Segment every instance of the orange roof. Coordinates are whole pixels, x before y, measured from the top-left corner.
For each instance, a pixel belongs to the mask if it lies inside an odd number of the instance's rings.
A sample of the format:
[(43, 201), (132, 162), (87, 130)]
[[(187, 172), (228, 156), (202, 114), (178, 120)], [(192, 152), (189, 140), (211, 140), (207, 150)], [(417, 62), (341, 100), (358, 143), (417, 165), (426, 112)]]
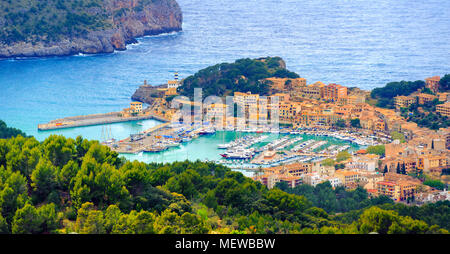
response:
[(358, 175), (358, 174), (357, 172), (349, 171), (336, 171), (336, 174), (340, 174), (345, 176)]
[(425, 79), (427, 80), (438, 81), (440, 81), (440, 76), (435, 76), (431, 77)]
[(366, 154), (367, 152), (367, 150), (363, 149), (359, 150), (358, 149), (357, 154)]
[(377, 182), (377, 184), (386, 185), (391, 186), (395, 186), (396, 184), (392, 182), (384, 181), (380, 181), (382, 182)]

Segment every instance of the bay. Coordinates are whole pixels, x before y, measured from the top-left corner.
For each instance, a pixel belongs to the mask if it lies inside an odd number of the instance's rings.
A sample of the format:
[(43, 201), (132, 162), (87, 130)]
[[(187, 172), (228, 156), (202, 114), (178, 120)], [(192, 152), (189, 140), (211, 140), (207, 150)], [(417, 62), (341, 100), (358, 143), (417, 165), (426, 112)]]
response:
[[(186, 77), (205, 67), (222, 62), (230, 62), (243, 57), (279, 56), (285, 59), (288, 69), (297, 72), (311, 83), (316, 81), (331, 82), (368, 89), (381, 86), (390, 81), (415, 80), (434, 75), (443, 75), (450, 72), (450, 21), (448, 17), (450, 2), (445, 0), (382, 0), (370, 1), (354, 0), (350, 1), (258, 0), (178, 0), (183, 12), (184, 19), (182, 32), (139, 38), (137, 44), (128, 46), (128, 50), (111, 54), (88, 55), (0, 61), (0, 118), (10, 126), (19, 128), (41, 140), (52, 134), (62, 134), (69, 137), (83, 135), (90, 139), (100, 139), (102, 126), (97, 126), (56, 131), (37, 132), (37, 124), (57, 118), (78, 115), (118, 111), (128, 106), (132, 93), (145, 79), (151, 84), (161, 84), (172, 78), (175, 71), (179, 72), (181, 77)], [(115, 138), (123, 138), (144, 128), (136, 123), (120, 123), (111, 126)], [(146, 121), (145, 126), (154, 126), (157, 121)]]

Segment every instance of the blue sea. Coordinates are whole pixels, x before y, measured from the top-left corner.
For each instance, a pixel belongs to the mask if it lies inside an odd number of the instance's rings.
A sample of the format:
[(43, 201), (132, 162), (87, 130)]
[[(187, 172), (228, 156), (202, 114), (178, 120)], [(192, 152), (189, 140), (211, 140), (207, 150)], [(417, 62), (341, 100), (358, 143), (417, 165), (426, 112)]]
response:
[[(127, 50), (110, 54), (73, 56), (0, 61), (0, 118), (8, 124), (42, 140), (50, 134), (61, 134), (71, 137), (82, 135), (91, 139), (100, 139), (103, 127), (97, 126), (56, 131), (37, 132), (37, 124), (57, 118), (76, 115), (118, 111), (128, 106), (131, 96), (137, 87), (146, 80), (151, 84), (160, 84), (172, 78), (175, 71), (179, 72), (181, 77), (186, 77), (205, 67), (222, 62), (229, 62), (245, 57), (279, 56), (285, 59), (288, 69), (297, 72), (311, 83), (318, 81), (338, 83), (347, 86), (368, 89), (382, 86), (391, 81), (424, 79), (429, 76), (450, 74), (450, 1), (446, 0), (337, 0), (331, 1), (317, 0), (178, 0), (183, 12), (183, 32), (140, 38), (137, 44), (129, 45)], [(133, 122), (111, 125), (112, 135), (119, 139), (158, 123), (154, 121), (144, 121), (144, 127)]]

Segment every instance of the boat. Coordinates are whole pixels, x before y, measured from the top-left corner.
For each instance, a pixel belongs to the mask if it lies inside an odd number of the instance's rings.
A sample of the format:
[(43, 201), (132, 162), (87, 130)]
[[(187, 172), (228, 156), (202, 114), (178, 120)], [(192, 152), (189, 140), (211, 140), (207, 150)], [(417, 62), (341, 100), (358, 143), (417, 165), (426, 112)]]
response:
[(192, 139), (193, 138), (187, 137), (183, 137), (182, 140), (182, 142), (190, 142)]
[(229, 144), (218, 144), (218, 149), (227, 149), (231, 147), (231, 145)]
[(202, 135), (210, 135), (215, 133), (216, 131), (212, 128), (207, 128), (209, 129), (205, 129), (199, 130), (201, 131), (197, 134)]
[(240, 149), (236, 149), (230, 150), (222, 154), (219, 154), (223, 157), (227, 159), (236, 159), (240, 160), (245, 159), (252, 159), (255, 153), (253, 149), (246, 149), (238, 148)]

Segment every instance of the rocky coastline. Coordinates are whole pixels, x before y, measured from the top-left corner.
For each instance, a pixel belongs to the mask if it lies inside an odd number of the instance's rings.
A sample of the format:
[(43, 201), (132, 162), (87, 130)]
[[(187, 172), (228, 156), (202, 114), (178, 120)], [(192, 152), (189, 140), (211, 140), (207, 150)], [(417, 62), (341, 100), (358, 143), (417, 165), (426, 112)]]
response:
[[(62, 38), (57, 41), (47, 42), (44, 40), (29, 42), (25, 41), (16, 42), (12, 44), (4, 44), (0, 42), (0, 59), (30, 57), (66, 56), (80, 54), (112, 53), (116, 50), (126, 50), (126, 44), (137, 43), (136, 38), (149, 35), (155, 35), (165, 33), (182, 31), (182, 13), (178, 3), (174, 0), (168, 0), (154, 1), (137, 12), (136, 7), (137, 1), (127, 0), (108, 1), (108, 5), (104, 7), (111, 16), (111, 28), (101, 30), (91, 31), (83, 36)], [(114, 13), (122, 9), (126, 10), (122, 16), (118, 17), (114, 17)]]
[(155, 86), (144, 84), (139, 87), (134, 93), (131, 98), (133, 101), (137, 101), (145, 103), (151, 105), (155, 100), (155, 98), (161, 98), (164, 96), (164, 92), (158, 89), (160, 88), (164, 88), (167, 86), (165, 85), (159, 85)]

